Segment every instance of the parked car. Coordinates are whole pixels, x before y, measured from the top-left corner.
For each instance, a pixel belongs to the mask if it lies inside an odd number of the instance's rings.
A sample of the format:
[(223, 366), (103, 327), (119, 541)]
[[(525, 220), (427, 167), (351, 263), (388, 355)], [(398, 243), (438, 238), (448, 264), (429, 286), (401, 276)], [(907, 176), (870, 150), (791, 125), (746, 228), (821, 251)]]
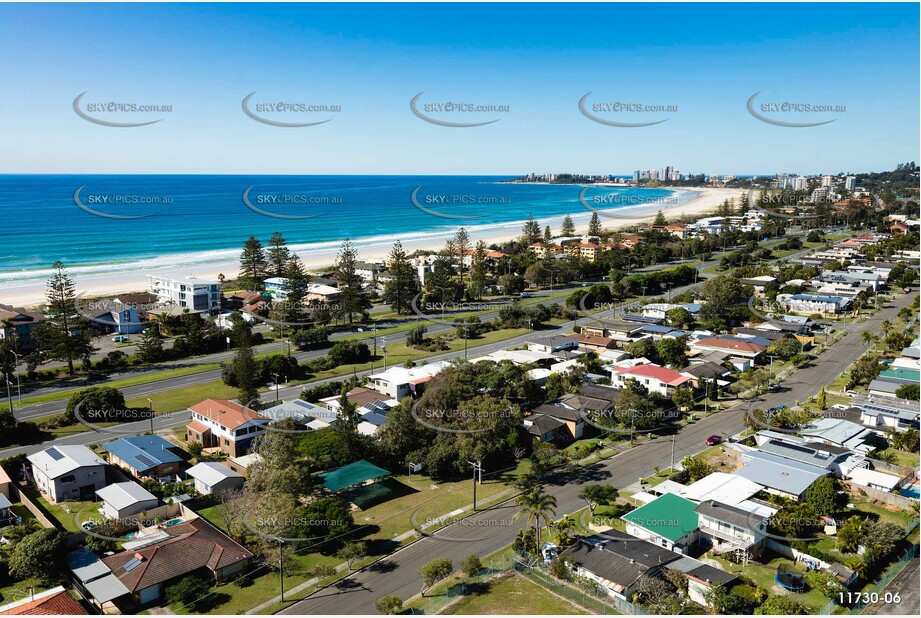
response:
[(112, 336), (112, 341), (118, 343), (126, 343), (130, 341), (129, 337), (128, 337), (124, 335), (117, 335), (113, 337)]
[(89, 520), (81, 523), (81, 528), (86, 531), (90, 531), (97, 527), (97, 523), (91, 520)]
[(706, 439), (706, 445), (712, 446), (720, 444), (723, 440), (721, 436), (714, 434)]

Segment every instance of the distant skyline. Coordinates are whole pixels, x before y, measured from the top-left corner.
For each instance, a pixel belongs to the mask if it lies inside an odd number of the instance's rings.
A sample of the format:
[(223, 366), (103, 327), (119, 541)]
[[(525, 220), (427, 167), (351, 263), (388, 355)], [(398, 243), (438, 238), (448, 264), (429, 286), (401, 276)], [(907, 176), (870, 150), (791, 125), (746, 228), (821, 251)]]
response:
[[(0, 156), (0, 173), (148, 174), (517, 175), (552, 172), (628, 175), (634, 170), (673, 165), (683, 173), (758, 175), (883, 171), (919, 158), (919, 18), (917, 4), (471, 4), (307, 4), (210, 4), (0, 5), (0, 52), (6, 93), (0, 123), (6, 146)], [(81, 105), (113, 101), (171, 106), (171, 112), (87, 115), (118, 121), (163, 119), (155, 124), (131, 128), (104, 126), (82, 118), (73, 110), (74, 98), (85, 92)], [(272, 126), (246, 116), (240, 102), (253, 91), (251, 111), (261, 102), (299, 102), (339, 107), (341, 111), (258, 115), (283, 122), (330, 122), (298, 128)], [(762, 115), (786, 122), (835, 121), (821, 126), (791, 128), (757, 120), (745, 106), (759, 92), (756, 105), (790, 101), (846, 106), (846, 111), (793, 114), (762, 111)], [(424, 105), (445, 101), (494, 105), (498, 112), (444, 115)], [(612, 114), (591, 105), (622, 101), (669, 107), (678, 111)], [(589, 119), (578, 104), (591, 91), (586, 110), (602, 120), (663, 123), (637, 127), (611, 126)], [(412, 112), (409, 101), (421, 93), (416, 110), (437, 122), (427, 122)], [(476, 127), (441, 126), (438, 122), (490, 122)]]

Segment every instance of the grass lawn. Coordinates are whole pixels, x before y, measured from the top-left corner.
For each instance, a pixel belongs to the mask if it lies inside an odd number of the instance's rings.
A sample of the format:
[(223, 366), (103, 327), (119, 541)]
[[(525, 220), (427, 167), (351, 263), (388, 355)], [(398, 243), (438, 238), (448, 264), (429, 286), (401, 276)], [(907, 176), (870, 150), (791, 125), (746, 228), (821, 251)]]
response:
[(777, 567), (781, 564), (792, 568), (800, 574), (805, 574), (806, 570), (803, 565), (795, 564), (790, 560), (769, 551), (763, 559), (764, 563), (751, 561), (745, 566), (728, 562), (718, 557), (707, 556), (707, 558), (715, 560), (720, 563), (722, 570), (750, 579), (759, 587), (768, 592), (770, 596), (783, 595), (812, 608), (811, 613), (815, 613), (825, 605), (827, 598), (820, 590), (810, 589), (803, 593), (789, 591), (776, 584), (774, 579)]
[(470, 587), (474, 589), (442, 613), (452, 615), (458, 614), (477, 615), (512, 615), (527, 614), (531, 615), (570, 614), (584, 615), (589, 613), (566, 600), (551, 593), (525, 577), (515, 574), (509, 574)]
[[(92, 518), (102, 519), (98, 512), (99, 503), (95, 503), (91, 501), (71, 501), (59, 504), (51, 504), (43, 497), (39, 497), (38, 502), (61, 524), (63, 528), (69, 532), (80, 532), (80, 528), (75, 521), (75, 515), (79, 514), (80, 520), (85, 521)], [(65, 506), (70, 512), (65, 510)]]
[[(3, 584), (0, 588), (0, 604), (5, 604), (14, 602), (28, 597), (30, 593), (30, 586), (37, 592), (41, 591), (53, 586), (54, 584), (45, 583), (38, 579), (34, 578), (18, 581), (10, 581), (8, 576), (0, 580)], [(2, 551), (4, 554), (8, 553), (5, 547)]]
[[(438, 484), (426, 476), (415, 474), (411, 480), (405, 475), (394, 476), (384, 482), (396, 493), (403, 492), (401, 496), (378, 503), (366, 509), (354, 511), (353, 515), (356, 525), (364, 525), (373, 526), (372, 533), (364, 537), (367, 540), (388, 540), (413, 529), (412, 520), (414, 512), (417, 525), (421, 526), (429, 519), (433, 519), (471, 504), (473, 484), (472, 479), (468, 480)], [(479, 502), (507, 489), (511, 486), (515, 471), (486, 477), (483, 484), (477, 486), (477, 498)]]
[[(158, 412), (170, 412), (183, 410), (208, 398), (227, 399), (236, 398), (239, 389), (224, 384), (220, 379), (202, 384), (187, 386), (180, 388), (154, 393), (150, 395), (153, 405), (153, 409)], [(126, 401), (126, 407), (148, 407), (147, 397), (137, 397)]]
[(883, 504), (872, 504), (864, 498), (857, 498), (851, 497), (851, 502), (856, 510), (865, 513), (878, 517), (880, 521), (889, 522), (904, 528), (916, 516), (911, 513), (896, 509)]

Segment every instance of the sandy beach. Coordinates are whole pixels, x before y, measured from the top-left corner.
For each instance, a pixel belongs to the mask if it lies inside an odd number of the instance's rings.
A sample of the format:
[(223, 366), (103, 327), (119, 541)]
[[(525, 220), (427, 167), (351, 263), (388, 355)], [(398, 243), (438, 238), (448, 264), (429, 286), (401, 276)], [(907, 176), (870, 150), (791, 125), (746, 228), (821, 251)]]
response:
[[(204, 264), (190, 264), (177, 255), (175, 267), (169, 268), (160, 267), (146, 271), (133, 270), (128, 272), (106, 269), (90, 274), (73, 275), (78, 293), (93, 297), (145, 290), (147, 281), (144, 273), (171, 273), (177, 276), (194, 275), (201, 278), (216, 278), (220, 273), (229, 279), (235, 278), (239, 267), (239, 248), (226, 250), (226, 256)], [(616, 229), (652, 220), (660, 209), (670, 221), (685, 216), (699, 216), (712, 211), (726, 199), (739, 199), (745, 192), (739, 189), (681, 188), (697, 193), (696, 197), (679, 204), (670, 203), (648, 204), (605, 210), (603, 205), (592, 205), (600, 213), (603, 228)], [(33, 307), (44, 302), (45, 283), (12, 284), (0, 288), (0, 303), (24, 307)], [(291, 249), (301, 258), (307, 268), (314, 272), (328, 269), (334, 262), (338, 246), (291, 245)], [(522, 221), (467, 227), (473, 241), (483, 240), (489, 245), (520, 236)], [(399, 239), (408, 253), (421, 249), (441, 250), (453, 231), (446, 230), (442, 233), (409, 234)], [(378, 261), (385, 259), (397, 238), (353, 239), (361, 260)], [(570, 215), (579, 233), (585, 233), (592, 213), (587, 209)], [(541, 227), (549, 225), (556, 234), (560, 228), (563, 216), (539, 219)]]

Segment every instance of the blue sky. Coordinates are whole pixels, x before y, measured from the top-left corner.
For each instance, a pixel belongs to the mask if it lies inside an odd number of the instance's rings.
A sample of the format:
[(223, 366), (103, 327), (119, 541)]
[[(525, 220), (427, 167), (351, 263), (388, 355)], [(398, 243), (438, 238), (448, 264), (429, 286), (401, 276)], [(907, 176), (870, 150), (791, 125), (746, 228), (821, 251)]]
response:
[[(0, 151), (1, 173), (506, 174), (552, 171), (619, 174), (669, 164), (688, 172), (758, 174), (791, 171), (810, 173), (891, 169), (899, 162), (919, 159), (919, 12), (916, 4), (600, 4), (214, 5), (0, 5), (0, 70), (5, 90), (0, 125), (6, 147)], [(105, 127), (80, 119), (71, 104), (82, 91), (86, 101), (172, 104), (173, 112), (112, 119), (165, 118), (158, 124), (135, 128)], [(283, 120), (334, 118), (330, 123), (306, 128), (277, 128), (256, 122), (242, 114), (241, 99), (255, 90), (259, 100), (341, 105), (341, 113), (271, 116)], [(409, 99), (425, 90), (423, 102), (456, 101), (510, 106), (508, 113), (434, 116), (453, 121), (501, 119), (481, 128), (450, 128), (424, 122), (410, 112)], [(819, 127), (787, 128), (761, 122), (746, 112), (746, 100), (760, 90), (759, 102), (787, 101), (845, 105), (846, 113), (772, 114), (784, 121), (838, 120)], [(597, 114), (608, 119), (631, 122), (669, 118), (664, 124), (635, 128), (609, 127), (579, 114), (578, 99), (591, 90), (591, 102), (626, 101), (679, 107), (671, 114)]]

